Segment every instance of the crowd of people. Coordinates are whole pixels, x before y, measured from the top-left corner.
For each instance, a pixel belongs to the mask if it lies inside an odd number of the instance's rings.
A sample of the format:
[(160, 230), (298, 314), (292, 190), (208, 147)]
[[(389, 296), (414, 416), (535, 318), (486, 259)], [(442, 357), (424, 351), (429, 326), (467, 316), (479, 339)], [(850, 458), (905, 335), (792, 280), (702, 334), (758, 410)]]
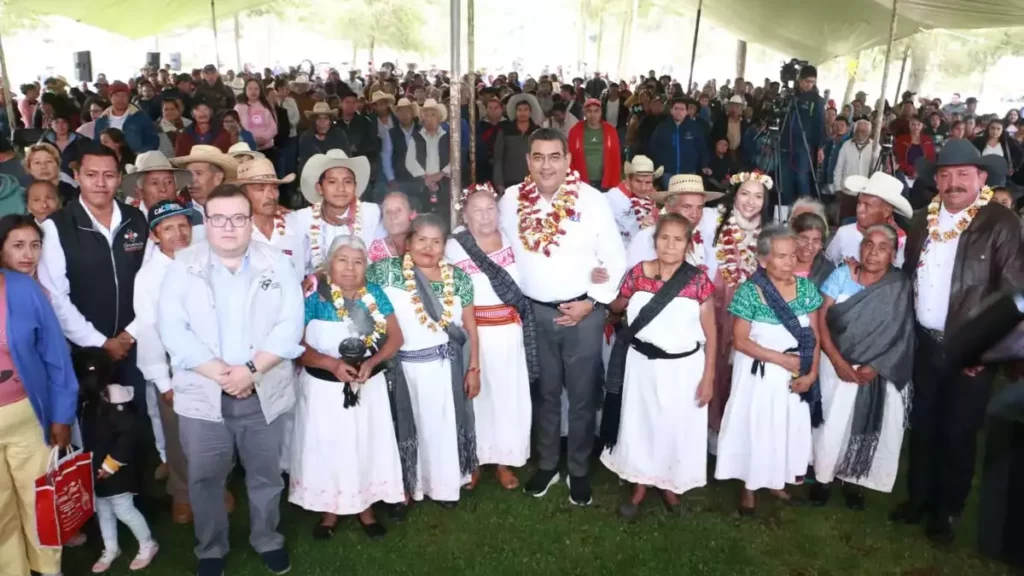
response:
[[(139, 546), (128, 568), (139, 571), (154, 561), (160, 548), (131, 496), (152, 479), (148, 454), (158, 454), (157, 479), (166, 480), (173, 522), (194, 525), (199, 576), (225, 573), (234, 496), (225, 488), (236, 465), (244, 469), (251, 545), (273, 574), (292, 567), (280, 522), (281, 499), (318, 514), (313, 538), (329, 540), (342, 516), (355, 516), (369, 539), (387, 536), (379, 510), (398, 522), (425, 498), (448, 510), (491, 469), (500, 486), (539, 498), (559, 489), (564, 436), (568, 499), (578, 507), (592, 504), (592, 455), (631, 487), (617, 511), (632, 520), (652, 489), (670, 513), (680, 513), (684, 493), (707, 485), (711, 453), (715, 481), (739, 480), (738, 514), (756, 515), (758, 493), (824, 506), (837, 485), (849, 509), (865, 508), (865, 490), (893, 491), (905, 432), (909, 427), (908, 499), (889, 515), (893, 522), (921, 524), (934, 543), (951, 543), (974, 476), (977, 440), (998, 366), (976, 366), (957, 373), (944, 366), (944, 335), (965, 325), (984, 299), (1024, 282), (1021, 220), (1013, 210), (1019, 149), (1008, 125), (989, 122), (978, 141), (952, 134), (975, 110), (923, 101), (928, 133), (912, 100), (887, 125), (898, 167), (875, 171), (864, 95), (839, 112), (816, 93), (814, 67), (802, 68), (783, 127), (782, 166), (765, 171), (762, 144), (778, 83), (755, 89), (741, 79), (689, 95), (667, 77), (617, 83), (599, 77), (560, 85), (558, 79), (478, 78), (477, 182), (450, 199), (449, 131), (470, 129), (464, 113), (455, 129), (447, 116), (448, 78), (383, 68), (375, 78), (258, 74), (223, 79), (209, 66), (190, 75), (148, 70), (129, 82), (97, 80), (95, 93), (66, 93), (61, 79), (23, 87), (20, 115), (47, 131), (19, 157), (11, 140), (0, 140), (0, 315), (7, 315), (0, 350), (0, 472), (13, 489), (1, 509), (0, 571), (59, 575), (62, 550), (39, 547), (35, 539), (34, 482), (47, 469), (54, 447), (81, 446), (93, 455), (101, 552), (91, 571), (102, 574), (119, 561), (118, 522), (128, 525)], [(953, 120), (948, 139), (931, 138), (946, 120)], [(532, 457), (537, 469), (523, 480), (518, 473)]]

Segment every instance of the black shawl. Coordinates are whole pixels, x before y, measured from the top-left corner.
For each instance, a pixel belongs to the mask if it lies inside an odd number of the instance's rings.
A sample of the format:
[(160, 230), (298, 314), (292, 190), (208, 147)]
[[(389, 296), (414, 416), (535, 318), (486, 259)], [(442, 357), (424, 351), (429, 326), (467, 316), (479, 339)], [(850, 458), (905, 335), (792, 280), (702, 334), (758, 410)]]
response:
[(840, 354), (852, 365), (870, 365), (877, 373), (877, 377), (870, 383), (858, 389), (846, 454), (836, 469), (836, 475), (859, 479), (869, 474), (880, 436), (884, 412), (887, 381), (891, 381), (901, 391), (911, 381), (915, 343), (911, 280), (898, 269), (890, 268), (883, 278), (841, 303), (832, 305), (826, 316), (826, 323), (833, 341)]

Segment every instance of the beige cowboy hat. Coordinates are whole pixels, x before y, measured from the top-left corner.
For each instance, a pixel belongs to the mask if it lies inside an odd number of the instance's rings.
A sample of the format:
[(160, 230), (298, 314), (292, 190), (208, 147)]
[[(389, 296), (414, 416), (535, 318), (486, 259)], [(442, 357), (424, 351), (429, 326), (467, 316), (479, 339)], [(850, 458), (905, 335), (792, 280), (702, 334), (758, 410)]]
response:
[(228, 87), (232, 89), (235, 94), (238, 95), (242, 93), (245, 89), (246, 80), (240, 77), (235, 77), (232, 81), (228, 83)]
[(301, 176), (301, 190), (306, 200), (312, 204), (323, 201), (322, 195), (317, 189), (317, 185), (322, 174), (328, 170), (341, 167), (351, 170), (356, 179), (356, 197), (359, 198), (365, 192), (370, 176), (370, 164), (367, 158), (363, 156), (349, 158), (341, 149), (331, 149), (325, 154), (315, 154), (304, 165)]
[(272, 161), (263, 157), (261, 157), (239, 165), (237, 172), (237, 178), (234, 183), (239, 185), (250, 184), (264, 184), (266, 183), (278, 185), (292, 183), (295, 179), (295, 174), (288, 174), (282, 179), (278, 179)]
[(896, 212), (908, 218), (913, 217), (913, 210), (911, 204), (902, 194), (905, 185), (899, 180), (881, 171), (876, 171), (870, 178), (858, 175), (848, 176), (843, 183), (843, 193), (854, 196), (861, 194), (876, 196), (892, 206)]
[(253, 151), (247, 142), (241, 141), (229, 147), (227, 154), (235, 159), (240, 163), (245, 162), (244, 157), (249, 156), (251, 160), (265, 158), (264, 154), (258, 151)]
[(653, 194), (652, 199), (658, 204), (663, 204), (672, 196), (679, 194), (702, 194), (707, 202), (718, 199), (725, 195), (721, 192), (707, 191), (704, 188), (703, 178), (698, 175), (681, 174), (671, 177), (667, 191), (660, 191)]
[(406, 98), (400, 98), (397, 102), (394, 107), (395, 111), (400, 108), (408, 107), (412, 108), (414, 117), (419, 117), (419, 111), (420, 113), (419, 105), (413, 100)]
[(642, 155), (636, 155), (631, 162), (627, 160), (624, 164), (624, 172), (627, 177), (632, 174), (652, 174), (655, 179), (660, 178), (664, 171), (663, 167), (654, 168), (654, 162), (646, 156)]
[(437, 110), (439, 115), (439, 122), (443, 123), (447, 120), (448, 114), (447, 108), (436, 100), (432, 98), (427, 98), (421, 108), (420, 113), (422, 116), (422, 111), (430, 109)]
[(192, 179), (190, 171), (174, 167), (168, 159), (158, 150), (141, 153), (137, 156), (135, 163), (126, 166), (126, 173), (122, 182), (122, 187), (127, 197), (134, 197), (139, 179), (146, 173), (155, 172), (171, 172), (175, 179), (175, 186), (179, 189), (190, 184)]
[(727, 102), (727, 104), (735, 105), (746, 106), (746, 101), (744, 97), (738, 94), (731, 97)]
[(310, 81), (308, 76), (304, 74), (300, 74), (290, 83), (293, 85), (309, 85)]
[(316, 102), (311, 110), (305, 111), (306, 118), (323, 115), (326, 115), (332, 118), (337, 118), (338, 114), (337, 110), (333, 109), (325, 102)]
[(395, 98), (394, 95), (379, 90), (374, 92), (371, 97), (371, 104), (375, 104), (380, 101), (388, 101), (392, 106), (395, 102)]
[(232, 181), (235, 179), (238, 163), (234, 158), (226, 154), (222, 153), (220, 149), (215, 146), (207, 145), (196, 145), (191, 148), (188, 156), (178, 157), (170, 159), (170, 163), (177, 167), (186, 167), (190, 164), (195, 163), (206, 163), (214, 165), (223, 170), (225, 174), (224, 181)]
[(516, 117), (515, 112), (517, 107), (521, 102), (525, 102), (529, 104), (531, 109), (531, 118), (535, 124), (540, 125), (544, 122), (544, 113), (536, 97), (528, 93), (521, 93), (510, 97), (506, 106), (506, 117), (510, 120), (514, 122)]

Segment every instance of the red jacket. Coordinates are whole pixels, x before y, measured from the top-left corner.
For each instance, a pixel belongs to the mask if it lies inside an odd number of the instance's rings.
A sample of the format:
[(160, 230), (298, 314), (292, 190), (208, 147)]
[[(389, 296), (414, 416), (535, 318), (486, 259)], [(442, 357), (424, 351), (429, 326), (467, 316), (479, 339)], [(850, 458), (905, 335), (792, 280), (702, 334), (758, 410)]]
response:
[[(895, 136), (893, 148), (894, 155), (899, 167), (905, 175), (912, 178), (916, 177), (916, 169), (908, 162), (907, 157), (909, 149), (912, 143), (910, 133), (906, 133)], [(930, 136), (922, 132), (920, 136), (920, 144), (925, 158), (932, 162), (936, 160), (936, 151), (934, 143)]]
[[(617, 132), (609, 123), (601, 121), (604, 135), (603, 152), (603, 169), (604, 173), (601, 177), (601, 188), (607, 190), (619, 184), (622, 180), (621, 173), (622, 167), (620, 146)], [(588, 183), (596, 179), (596, 175), (588, 175), (584, 147), (583, 138), (586, 122), (579, 122), (570, 129), (568, 136), (568, 148), (571, 155), (571, 163), (570, 168), (578, 172), (582, 181)]]

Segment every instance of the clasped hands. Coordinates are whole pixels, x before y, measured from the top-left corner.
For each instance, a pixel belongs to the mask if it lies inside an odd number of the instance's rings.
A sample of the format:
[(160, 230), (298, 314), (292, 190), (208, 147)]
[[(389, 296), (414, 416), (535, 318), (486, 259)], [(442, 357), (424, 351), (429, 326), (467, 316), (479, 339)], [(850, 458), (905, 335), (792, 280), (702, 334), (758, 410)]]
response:
[(340, 359), (336, 359), (334, 367), (330, 369), (331, 373), (342, 382), (363, 384), (370, 378), (377, 363), (372, 357), (365, 360), (357, 369)]

